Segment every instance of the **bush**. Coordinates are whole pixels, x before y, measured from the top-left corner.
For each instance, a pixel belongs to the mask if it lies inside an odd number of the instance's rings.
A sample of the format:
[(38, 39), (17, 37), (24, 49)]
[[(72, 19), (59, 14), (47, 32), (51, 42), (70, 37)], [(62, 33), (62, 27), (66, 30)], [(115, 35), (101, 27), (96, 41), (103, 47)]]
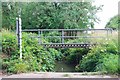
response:
[(10, 32), (6, 30), (2, 30), (2, 34), (3, 32), (2, 37), (2, 52), (7, 55), (9, 56), (13, 56), (14, 55), (18, 56), (18, 49), (17, 45), (18, 47), (17, 42), (16, 35), (12, 32)]
[(17, 59), (19, 59), (19, 54), (20, 54), (18, 50), (17, 42), (15, 34), (12, 32), (6, 31), (8, 30), (3, 30), (3, 37), (2, 41), (3, 45), (2, 51), (3, 49), (3, 54), (9, 55), (10, 56), (4, 59), (3, 60), (3, 64), (2, 66), (5, 71), (12, 73), (31, 72), (29, 71), (53, 71), (55, 66), (55, 62), (54, 62), (56, 58), (56, 57), (58, 54), (57, 50), (53, 49), (47, 49), (39, 45), (38, 46), (38, 42), (37, 38), (35, 39), (29, 37), (29, 35), (36, 35), (32, 33), (23, 33), (22, 36), (23, 36), (22, 38), (22, 42), (23, 56), (22, 61)]
[[(79, 71), (87, 71), (89, 72), (92, 71), (90, 72), (94, 71), (98, 61), (100, 61), (98, 60), (102, 58), (103, 57), (99, 55), (105, 54), (101, 51), (102, 49), (102, 47), (96, 47), (94, 48), (84, 57), (83, 58), (80, 62), (78, 66), (76, 66), (76, 70)], [(104, 49), (103, 48), (103, 50), (104, 50)]]
[(104, 58), (103, 59), (98, 61), (98, 65), (96, 67), (96, 71), (101, 71), (109, 73), (118, 73), (119, 72), (118, 69), (119, 68), (118, 63), (118, 55), (112, 54), (108, 54), (104, 55)]
[(118, 73), (118, 53), (117, 44), (115, 42), (117, 41), (111, 40), (109, 41), (104, 44), (95, 46), (96, 47), (92, 47), (88, 54), (84, 57), (83, 58), (76, 67), (76, 71), (86, 71), (90, 72), (97, 71), (105, 71), (109, 73)]
[(68, 49), (64, 52), (64, 54), (65, 58), (68, 63), (77, 64), (78, 64), (81, 59), (82, 61), (82, 57), (88, 53), (89, 49), (79, 48), (70, 48)]
[(54, 37), (51, 38), (50, 36), (61, 36), (61, 34), (57, 31), (51, 31), (53, 32), (45, 33), (44, 36), (49, 36), (49, 37), (45, 39), (50, 43), (60, 43), (61, 42), (61, 38), (60, 37), (56, 37), (52, 38)]
[(28, 71), (28, 67), (30, 67), (28, 65), (23, 62), (25, 61), (23, 61), (19, 59), (17, 60), (11, 60), (5, 64), (8, 66), (7, 69), (8, 67), (7, 72), (12, 73), (23, 73)]

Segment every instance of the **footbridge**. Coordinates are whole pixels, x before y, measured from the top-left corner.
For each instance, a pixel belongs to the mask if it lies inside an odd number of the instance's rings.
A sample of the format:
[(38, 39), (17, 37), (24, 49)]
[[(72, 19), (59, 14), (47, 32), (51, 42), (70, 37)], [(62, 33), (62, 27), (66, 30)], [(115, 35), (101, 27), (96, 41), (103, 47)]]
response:
[[(38, 44), (44, 46), (44, 47), (53, 48), (88, 48), (97, 44), (99, 44), (100, 40), (102, 41), (103, 39), (103, 41), (108, 40), (112, 33), (112, 29), (25, 29), (21, 31), (24, 32), (30, 32), (32, 33), (33, 32), (38, 34), (33, 36), (33, 35), (28, 36), (31, 38), (37, 38), (38, 42)], [(105, 42), (100, 42), (103, 43)]]

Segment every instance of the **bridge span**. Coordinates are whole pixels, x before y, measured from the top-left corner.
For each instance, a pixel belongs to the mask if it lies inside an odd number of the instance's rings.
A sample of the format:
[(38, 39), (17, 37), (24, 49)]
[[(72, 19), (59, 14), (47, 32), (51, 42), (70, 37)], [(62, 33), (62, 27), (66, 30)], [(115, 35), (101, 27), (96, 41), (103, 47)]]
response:
[[(101, 40), (108, 40), (112, 33), (112, 29), (25, 29), (21, 31), (24, 32), (34, 32), (38, 34), (34, 36), (31, 36), (30, 34), (30, 38), (37, 38), (38, 40), (38, 44), (44, 46), (44, 47), (53, 48), (88, 48), (97, 44), (100, 44), (96, 41)], [(48, 42), (43, 41), (45, 40), (48, 40)]]

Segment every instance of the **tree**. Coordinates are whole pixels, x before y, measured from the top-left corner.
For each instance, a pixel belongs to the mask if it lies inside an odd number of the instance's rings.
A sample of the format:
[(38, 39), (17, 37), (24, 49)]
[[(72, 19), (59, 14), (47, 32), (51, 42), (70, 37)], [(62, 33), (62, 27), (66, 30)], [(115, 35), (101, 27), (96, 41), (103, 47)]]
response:
[(15, 3), (11, 2), (2, 2), (2, 27), (5, 28), (11, 29), (14, 30), (15, 28), (15, 27), (16, 21), (15, 23), (17, 14), (16, 11), (17, 7), (16, 7)]
[(100, 9), (101, 11), (101, 7), (99, 7), (93, 6), (91, 2), (62, 2), (58, 3), (52, 2), (25, 2), (23, 3), (19, 3), (22, 6), (18, 6), (18, 3), (3, 3), (2, 5), (3, 11), (3, 27), (4, 27), (15, 30), (15, 21), (17, 14), (18, 8), (21, 8), (22, 10), (22, 27), (23, 29), (30, 28), (47, 29), (53, 29), (63, 28), (61, 29), (67, 28), (65, 29), (72, 28), (87, 28), (92, 27), (93, 29), (94, 23), (99, 21), (97, 17), (96, 18), (96, 14)]
[(119, 28), (118, 27), (120, 24), (120, 20), (119, 15), (115, 15), (117, 16), (112, 17), (108, 23), (106, 24), (105, 28), (111, 28), (115, 30)]

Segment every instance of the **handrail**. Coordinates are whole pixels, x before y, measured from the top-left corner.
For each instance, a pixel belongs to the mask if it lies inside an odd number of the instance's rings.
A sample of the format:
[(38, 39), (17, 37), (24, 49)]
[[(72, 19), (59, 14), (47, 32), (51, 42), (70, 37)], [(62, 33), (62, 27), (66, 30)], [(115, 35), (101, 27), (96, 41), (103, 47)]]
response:
[(86, 31), (93, 30), (113, 30), (111, 28), (107, 28), (105, 29), (26, 29), (22, 30), (23, 32), (28, 31), (85, 31), (88, 30)]
[[(65, 38), (105, 38), (107, 37), (99, 36), (63, 36)], [(62, 36), (48, 36), (44, 36), (44, 38), (62, 38)], [(41, 38), (38, 36), (29, 36), (32, 38)]]
[[(25, 29), (21, 31), (24, 32), (38, 32), (38, 35), (36, 36), (29, 36), (32, 38), (38, 38), (38, 43), (40, 44), (44, 44), (43, 40), (42, 42), (43, 38), (49, 38), (53, 39), (56, 38), (60, 38), (61, 39), (60, 42), (61, 44), (65, 44), (65, 40), (69, 38), (86, 38), (84, 39), (88, 38), (91, 39), (91, 38), (95, 39), (93, 38), (103, 38), (101, 39), (105, 38), (103, 39), (107, 38), (108, 40), (108, 35), (109, 35), (108, 31), (110, 31), (112, 34), (112, 29), (108, 28), (104, 29)], [(85, 36), (81, 35), (71, 35), (73, 36), (69, 35), (65, 35), (67, 31), (68, 33), (70, 31), (71, 32), (76, 32), (74, 31), (78, 32), (83, 31), (87, 31), (85, 33), (88, 31), (100, 31), (98, 30), (106, 31), (105, 34), (106, 32), (105, 36), (101, 36), (99, 35), (95, 36), (83, 35)], [(59, 33), (60, 31), (60, 35), (56, 36), (51, 36), (47, 35), (45, 36), (43, 35), (45, 31), (46, 32), (54, 32), (52, 31), (57, 31)], [(75, 33), (71, 33), (73, 34)]]

